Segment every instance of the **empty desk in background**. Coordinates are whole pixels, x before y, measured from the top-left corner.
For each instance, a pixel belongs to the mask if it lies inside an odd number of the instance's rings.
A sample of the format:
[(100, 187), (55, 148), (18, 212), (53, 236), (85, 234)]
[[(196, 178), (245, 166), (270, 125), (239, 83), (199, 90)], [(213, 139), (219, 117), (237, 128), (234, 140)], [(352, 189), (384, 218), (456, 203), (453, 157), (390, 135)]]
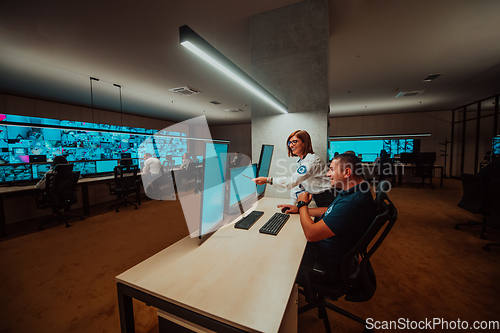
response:
[(306, 244), (306, 240), (301, 227), (298, 214), (293, 214), (277, 236), (258, 233), (260, 228), (277, 210), (276, 205), (284, 202), (284, 199), (264, 198), (259, 201), (256, 209), (264, 211), (264, 215), (248, 230), (235, 229), (233, 223), (219, 230), (201, 245), (199, 239), (188, 236), (116, 277), (118, 293), (121, 328), (121, 332), (134, 332), (134, 316), (132, 302), (133, 298), (159, 309), (165, 318), (170, 316), (219, 332), (278, 332), (291, 297), (294, 308), (289, 312), (295, 315), (295, 330), (298, 309), (292, 292), (296, 276)]
[[(403, 170), (411, 170), (411, 174), (412, 176), (416, 169), (416, 165), (410, 164), (403, 165), (399, 164), (401, 165), (395, 165), (398, 179), (398, 185), (401, 186), (402, 182), (403, 174), (407, 172)], [(444, 167), (439, 165), (434, 165), (432, 170), (440, 169), (440, 187), (443, 187), (444, 171)]]

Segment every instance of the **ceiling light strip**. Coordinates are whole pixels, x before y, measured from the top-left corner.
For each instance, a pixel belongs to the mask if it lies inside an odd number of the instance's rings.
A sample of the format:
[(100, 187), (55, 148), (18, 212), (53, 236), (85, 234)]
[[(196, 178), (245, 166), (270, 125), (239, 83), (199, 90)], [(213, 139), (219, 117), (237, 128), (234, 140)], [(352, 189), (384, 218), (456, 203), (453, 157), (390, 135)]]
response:
[(252, 93), (283, 113), (288, 113), (288, 108), (284, 104), (271, 94), (252, 78), (232, 62), (219, 51), (186, 25), (179, 27), (181, 44), (192, 52), (226, 75)]
[(432, 133), (421, 133), (419, 134), (405, 134), (383, 135), (370, 135), (348, 136), (331, 136), (330, 135), (329, 140), (334, 140), (353, 139), (373, 139), (394, 138), (402, 138), (423, 137), (430, 137)]

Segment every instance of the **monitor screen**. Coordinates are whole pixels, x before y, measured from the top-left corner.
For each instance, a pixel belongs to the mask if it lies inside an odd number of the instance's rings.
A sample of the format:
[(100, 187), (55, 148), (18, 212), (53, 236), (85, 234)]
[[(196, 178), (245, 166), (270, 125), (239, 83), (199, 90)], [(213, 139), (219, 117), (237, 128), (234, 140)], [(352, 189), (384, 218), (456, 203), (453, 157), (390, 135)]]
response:
[(500, 155), (500, 136), (496, 137), (493, 137), (492, 142), (492, 154), (495, 155)]
[[(262, 145), (261, 152), (259, 160), (258, 169), (258, 177), (268, 177), (273, 153), (274, 147), (273, 145)], [(261, 197), (264, 193), (266, 186), (267, 185), (257, 185), (257, 195)]]
[(32, 167), (28, 163), (23, 165), (4, 165), (0, 166), (0, 182), (4, 182), (29, 181), (32, 180)]
[(182, 156), (174, 156), (173, 158), (172, 156), (173, 165), (182, 165)]
[(96, 173), (96, 162), (94, 161), (85, 161), (81, 162), (73, 162), (74, 168), (73, 166), (73, 171), (79, 171), (81, 175), (85, 175), (94, 174)]
[(227, 161), (228, 144), (207, 142), (205, 148), (203, 186), (201, 202), (200, 227), (200, 237), (212, 231), (214, 231), (218, 224), (224, 220), (225, 181), (226, 177)]
[(103, 173), (112, 172), (114, 171), (114, 167), (118, 165), (118, 161), (116, 160), (98, 160), (100, 161), (95, 161), (96, 165), (96, 172), (99, 173)]
[(356, 140), (342, 141), (330, 140), (329, 155), (329, 161), (333, 158), (336, 152), (340, 154), (350, 150), (355, 152), (355, 154), (362, 157), (362, 162), (374, 162), (380, 155), (381, 150), (385, 150), (393, 158), (397, 154), (414, 152), (414, 139), (392, 139), (390, 140)]
[(45, 173), (49, 171), (51, 166), (50, 162), (45, 164), (33, 164), (32, 167), (32, 171), (33, 179), (41, 179), (44, 177)]
[(228, 188), (228, 194), (229, 198), (228, 205), (228, 213), (230, 214), (236, 211), (240, 210), (239, 204), (241, 204), (243, 212), (247, 210), (251, 205), (257, 201), (256, 188), (256, 184), (252, 181), (256, 176), (257, 164), (250, 165), (239, 167), (229, 169)]

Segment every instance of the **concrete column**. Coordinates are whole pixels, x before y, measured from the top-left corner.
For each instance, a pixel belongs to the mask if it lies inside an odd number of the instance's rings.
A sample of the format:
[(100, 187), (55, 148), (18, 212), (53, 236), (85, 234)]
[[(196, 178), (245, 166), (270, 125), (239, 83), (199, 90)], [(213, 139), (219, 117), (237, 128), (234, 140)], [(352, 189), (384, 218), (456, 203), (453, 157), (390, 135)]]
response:
[[(326, 162), (328, 137), (328, 109), (329, 104), (328, 89), (329, 59), (328, 52), (329, 28), (327, 0), (307, 0), (253, 16), (250, 20), (251, 58), (251, 76), (289, 108), (289, 114), (284, 114), (256, 98), (252, 98), (252, 160), (257, 163), (262, 144), (273, 144), (275, 148), (270, 172), (270, 176), (291, 175), (297, 158), (287, 158), (286, 140), (289, 134), (298, 129), (307, 130), (311, 136), (314, 152)], [(288, 198), (289, 191), (278, 190), (269, 186), (266, 190), (266, 196), (270, 196)]]

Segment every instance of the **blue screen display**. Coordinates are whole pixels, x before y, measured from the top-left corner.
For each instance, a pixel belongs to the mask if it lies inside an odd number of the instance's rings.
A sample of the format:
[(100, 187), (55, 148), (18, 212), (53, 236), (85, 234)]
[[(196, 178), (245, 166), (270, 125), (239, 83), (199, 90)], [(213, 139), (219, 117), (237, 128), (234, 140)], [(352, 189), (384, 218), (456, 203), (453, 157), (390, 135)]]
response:
[(494, 137), (492, 140), (492, 154), (496, 155), (500, 155), (500, 137)]
[(47, 163), (48, 164), (33, 164), (32, 167), (32, 171), (33, 179), (41, 179), (44, 177), (45, 173), (49, 171), (50, 169), (51, 164)]
[(98, 160), (100, 161), (95, 161), (96, 165), (96, 173), (102, 173), (109, 172), (113, 172), (115, 167), (118, 165), (118, 160)]
[(256, 185), (251, 179), (256, 178), (257, 164), (253, 164), (251, 165), (235, 168), (231, 168), (229, 171), (229, 203), (230, 207), (231, 207), (239, 202), (244, 201), (251, 198), (256, 198)]
[(393, 140), (361, 140), (339, 141), (331, 140), (329, 150), (329, 160), (331, 160), (336, 152), (340, 154), (350, 150), (355, 152), (356, 155), (362, 154), (362, 162), (374, 162), (377, 157), (379, 157), (381, 150), (385, 149), (387, 153), (394, 157), (395, 154), (405, 153), (409, 153), (413, 152), (413, 139), (395, 139)]
[(200, 231), (200, 237), (213, 229), (217, 224), (223, 220), (224, 216), (224, 207), (225, 185), (227, 161), (228, 144), (224, 144), (207, 142), (205, 149), (204, 170), (203, 193), (201, 212)]
[[(12, 115), (0, 114), (0, 164), (26, 164), (30, 162), (30, 155), (45, 156), (47, 162), (53, 161), (54, 157), (62, 155), (70, 162), (79, 162), (120, 159), (122, 153), (129, 154), (131, 158), (138, 159), (138, 148), (145, 139), (153, 137), (153, 144), (156, 155), (162, 157), (171, 155), (181, 163), (183, 154), (187, 152), (187, 144), (186, 133), (165, 131), (158, 131), (164, 135), (170, 135), (178, 137), (162, 137), (158, 135), (157, 130), (102, 124)], [(100, 169), (94, 164), (81, 164), (77, 168), (83, 174), (114, 171), (109, 167), (116, 162), (99, 163)], [(18, 173), (13, 174), (9, 170), (7, 179), (25, 180), (23, 176)], [(32, 169), (30, 165), (34, 179), (39, 179), (38, 170)], [(4, 174), (0, 178), (0, 182), (7, 181)], [(53, 128), (49, 126), (57, 126), (60, 128)]]
[[(261, 154), (260, 158), (259, 163), (258, 177), (268, 177), (273, 153), (274, 147), (273, 145), (263, 145), (261, 149)], [(265, 190), (266, 185), (257, 185), (257, 195), (261, 195)]]
[(96, 172), (96, 162), (94, 161), (88, 161), (86, 162), (73, 162), (74, 168), (73, 166), (73, 171), (79, 171), (81, 175), (95, 174)]

